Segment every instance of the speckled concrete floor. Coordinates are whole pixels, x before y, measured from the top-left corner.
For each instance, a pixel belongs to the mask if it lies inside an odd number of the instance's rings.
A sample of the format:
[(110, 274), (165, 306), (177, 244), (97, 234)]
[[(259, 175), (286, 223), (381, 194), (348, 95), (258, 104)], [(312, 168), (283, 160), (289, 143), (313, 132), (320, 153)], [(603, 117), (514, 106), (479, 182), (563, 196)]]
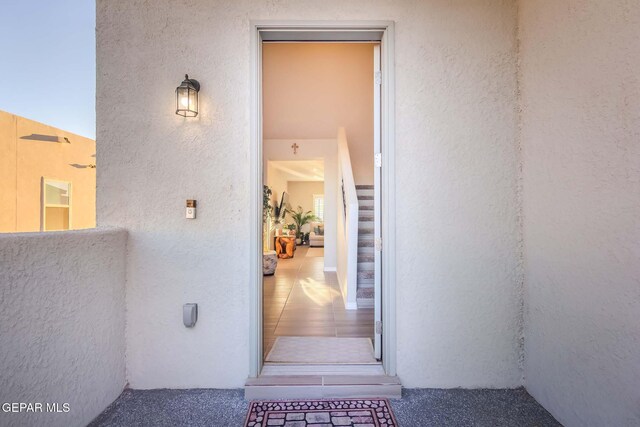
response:
[[(485, 426), (489, 427), (510, 426), (561, 426), (558, 422), (523, 389), (511, 390), (457, 390), (405, 389), (401, 400), (391, 401), (397, 420), (401, 426), (419, 427), (426, 426)], [(127, 390), (95, 420), (90, 425), (91, 427), (106, 426), (242, 426), (249, 405), (243, 398), (243, 390), (222, 390), (208, 389), (186, 390), (164, 390)]]

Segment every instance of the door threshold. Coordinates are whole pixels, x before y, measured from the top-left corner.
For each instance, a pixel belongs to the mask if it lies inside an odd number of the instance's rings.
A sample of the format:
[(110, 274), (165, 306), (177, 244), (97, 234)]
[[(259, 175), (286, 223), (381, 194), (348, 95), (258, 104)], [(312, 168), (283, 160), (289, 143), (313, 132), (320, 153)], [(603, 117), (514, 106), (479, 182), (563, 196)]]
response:
[(371, 364), (308, 364), (286, 363), (276, 363), (268, 362), (264, 364), (259, 377), (268, 376), (307, 375), (317, 375), (321, 376), (328, 375), (350, 375), (354, 376), (367, 375), (373, 375), (382, 376), (386, 375), (383, 367), (381, 363)]
[(245, 384), (245, 400), (293, 399), (357, 398), (388, 398), (397, 399), (401, 398), (401, 384), (398, 376), (376, 375), (262, 375), (257, 378), (248, 378)]

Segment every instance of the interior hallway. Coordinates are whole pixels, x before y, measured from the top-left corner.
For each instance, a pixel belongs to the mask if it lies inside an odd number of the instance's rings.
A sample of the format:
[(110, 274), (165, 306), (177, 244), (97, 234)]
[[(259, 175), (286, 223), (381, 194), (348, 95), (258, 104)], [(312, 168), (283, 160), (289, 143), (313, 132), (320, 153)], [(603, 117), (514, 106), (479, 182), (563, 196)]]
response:
[(324, 272), (323, 248), (311, 248), (299, 245), (292, 259), (279, 259), (275, 275), (263, 277), (263, 294), (264, 320), (263, 324), (264, 350), (264, 358), (268, 354), (278, 336), (362, 337), (373, 338), (373, 329), (374, 313), (372, 308), (353, 310), (346, 310), (335, 272)]

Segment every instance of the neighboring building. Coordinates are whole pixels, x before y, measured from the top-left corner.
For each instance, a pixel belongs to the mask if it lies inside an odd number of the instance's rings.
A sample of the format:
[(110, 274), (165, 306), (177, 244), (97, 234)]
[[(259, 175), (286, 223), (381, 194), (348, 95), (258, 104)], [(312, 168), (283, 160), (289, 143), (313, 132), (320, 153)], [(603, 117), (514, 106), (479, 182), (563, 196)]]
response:
[(57, 128), (5, 112), (0, 111), (0, 232), (22, 232), (45, 231), (90, 228), (95, 227), (96, 185), (95, 156), (95, 141)]

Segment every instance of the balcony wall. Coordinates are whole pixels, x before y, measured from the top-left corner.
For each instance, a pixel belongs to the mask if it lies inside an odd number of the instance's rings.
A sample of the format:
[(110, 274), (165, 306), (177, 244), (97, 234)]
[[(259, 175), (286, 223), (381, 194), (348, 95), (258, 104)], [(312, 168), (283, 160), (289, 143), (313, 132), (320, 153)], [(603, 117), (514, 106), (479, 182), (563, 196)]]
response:
[(640, 215), (640, 48), (640, 9), (637, 2), (618, 0), (576, 0), (560, 1), (521, 2), (520, 12), (523, 176), (523, 204), (526, 279), (525, 368), (527, 390), (565, 426), (640, 426)]
[[(125, 263), (127, 232), (120, 229), (95, 229), (69, 232), (0, 234), (0, 402), (43, 403), (42, 412), (10, 413), (0, 410), (0, 426), (24, 425), (72, 426), (86, 425), (120, 394), (125, 384)], [(52, 415), (46, 412), (46, 403), (68, 404), (70, 411)]]

